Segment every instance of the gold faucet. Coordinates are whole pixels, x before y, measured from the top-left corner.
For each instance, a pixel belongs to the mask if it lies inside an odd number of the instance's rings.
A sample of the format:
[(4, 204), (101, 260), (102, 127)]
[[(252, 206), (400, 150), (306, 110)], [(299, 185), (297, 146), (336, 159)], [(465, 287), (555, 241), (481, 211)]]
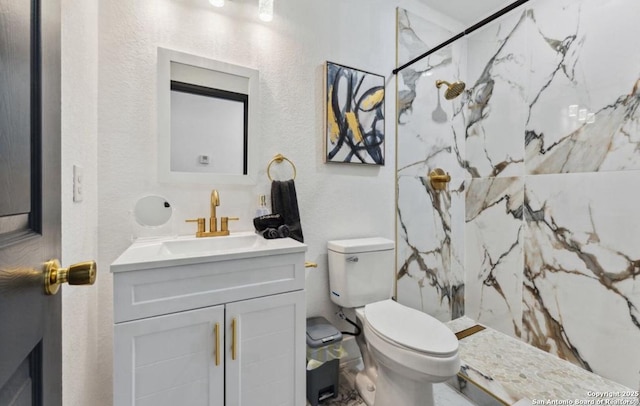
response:
[(220, 205), (219, 192), (215, 189), (213, 189), (210, 198), (210, 207), (209, 232), (206, 233), (205, 218), (189, 219), (185, 222), (197, 222), (198, 228), (196, 234), (196, 238), (207, 237), (226, 236), (230, 234), (228, 227), (228, 222), (231, 220), (239, 220), (239, 217), (222, 217), (220, 223), (220, 229), (218, 232), (217, 224), (216, 207)]
[(220, 205), (219, 195), (217, 190), (213, 189), (211, 193), (210, 200), (210, 207), (211, 205), (210, 214), (210, 218), (209, 222), (210, 226), (210, 232), (217, 232), (217, 226), (216, 207)]

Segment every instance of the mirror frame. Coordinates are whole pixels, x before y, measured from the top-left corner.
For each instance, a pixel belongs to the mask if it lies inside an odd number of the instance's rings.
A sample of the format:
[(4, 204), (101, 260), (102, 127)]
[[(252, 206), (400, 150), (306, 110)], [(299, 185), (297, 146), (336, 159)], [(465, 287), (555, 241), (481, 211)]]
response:
[[(260, 98), (259, 97), (259, 74), (257, 70), (165, 48), (158, 47), (157, 61), (157, 118), (158, 150), (158, 176), (160, 182), (171, 183), (223, 184), (252, 185), (257, 184), (258, 167), (259, 135), (258, 131)], [(171, 125), (170, 121), (171, 113), (171, 90), (170, 86), (171, 78), (171, 62), (175, 62), (226, 74), (236, 75), (248, 79), (248, 94), (249, 100), (248, 111), (247, 174), (231, 174), (209, 173), (183, 172), (171, 171)]]

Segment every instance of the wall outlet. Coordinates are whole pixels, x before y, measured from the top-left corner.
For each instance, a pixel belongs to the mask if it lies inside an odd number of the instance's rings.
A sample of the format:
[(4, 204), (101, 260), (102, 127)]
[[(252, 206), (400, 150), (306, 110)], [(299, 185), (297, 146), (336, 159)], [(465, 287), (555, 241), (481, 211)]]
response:
[(81, 202), (83, 199), (84, 185), (84, 181), (83, 168), (78, 165), (73, 165), (73, 202)]

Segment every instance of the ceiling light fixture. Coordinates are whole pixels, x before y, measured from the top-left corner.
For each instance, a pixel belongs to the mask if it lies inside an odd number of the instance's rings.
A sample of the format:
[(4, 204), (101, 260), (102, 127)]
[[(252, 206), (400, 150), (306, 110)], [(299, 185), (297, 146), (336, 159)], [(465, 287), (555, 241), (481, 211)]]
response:
[(274, 0), (259, 0), (258, 10), (259, 14), (259, 18), (263, 21), (268, 22), (273, 20), (273, 6)]
[(223, 7), (225, 4), (225, 0), (209, 0), (209, 2), (212, 6), (217, 7)]

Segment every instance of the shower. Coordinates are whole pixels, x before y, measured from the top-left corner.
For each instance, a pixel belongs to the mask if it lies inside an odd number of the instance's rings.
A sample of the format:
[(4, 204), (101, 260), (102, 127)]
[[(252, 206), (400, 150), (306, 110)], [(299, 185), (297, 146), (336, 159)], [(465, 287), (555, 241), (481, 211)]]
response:
[(466, 86), (465, 82), (460, 81), (452, 83), (442, 80), (436, 80), (436, 87), (439, 89), (443, 84), (447, 86), (447, 90), (445, 92), (445, 97), (448, 101), (454, 99), (460, 95), (464, 90)]

